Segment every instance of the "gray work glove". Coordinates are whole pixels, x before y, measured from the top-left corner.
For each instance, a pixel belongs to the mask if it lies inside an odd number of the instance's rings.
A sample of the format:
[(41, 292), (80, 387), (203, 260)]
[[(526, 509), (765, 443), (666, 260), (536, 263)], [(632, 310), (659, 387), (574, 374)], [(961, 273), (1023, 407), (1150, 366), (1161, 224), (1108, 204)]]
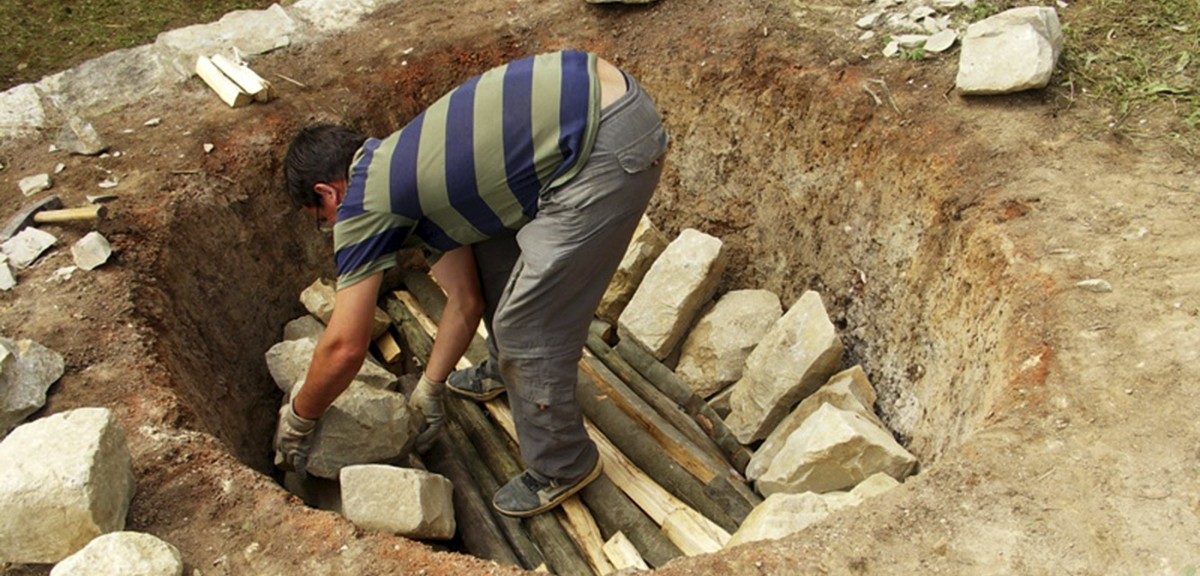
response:
[(443, 395), (445, 388), (445, 382), (436, 382), (422, 375), (412, 394), (410, 401), (411, 405), (421, 412), (426, 424), (425, 429), (417, 436), (416, 447), (419, 453), (423, 453), (431, 447), (444, 426), (445, 418)]
[(280, 410), (279, 421), (273, 442), (273, 446), (276, 452), (274, 462), (277, 467), (286, 471), (293, 471), (302, 477), (306, 474), (306, 467), (311, 435), (317, 424), (317, 420), (304, 418), (295, 413), (291, 402), (287, 402)]

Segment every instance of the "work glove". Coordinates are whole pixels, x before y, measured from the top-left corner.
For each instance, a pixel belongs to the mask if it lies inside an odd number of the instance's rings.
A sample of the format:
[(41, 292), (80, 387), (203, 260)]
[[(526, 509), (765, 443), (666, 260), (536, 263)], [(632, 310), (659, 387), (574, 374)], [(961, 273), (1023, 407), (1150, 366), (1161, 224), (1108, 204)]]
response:
[(317, 424), (317, 420), (304, 418), (296, 414), (290, 401), (280, 409), (278, 426), (272, 443), (275, 450), (275, 465), (282, 470), (295, 472), (303, 478), (306, 474), (306, 468), (311, 435)]
[(411, 405), (421, 412), (427, 426), (417, 437), (416, 446), (418, 452), (424, 453), (434, 442), (444, 426), (445, 416), (443, 397), (445, 382), (436, 382), (422, 375), (410, 398)]

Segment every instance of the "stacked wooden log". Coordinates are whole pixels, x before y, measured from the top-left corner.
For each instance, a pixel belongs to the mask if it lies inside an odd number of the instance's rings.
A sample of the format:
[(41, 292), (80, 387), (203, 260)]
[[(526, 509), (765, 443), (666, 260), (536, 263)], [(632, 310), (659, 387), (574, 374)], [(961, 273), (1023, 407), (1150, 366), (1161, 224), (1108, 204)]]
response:
[[(579, 366), (577, 398), (584, 411), (588, 433), (599, 447), (605, 474), (555, 511), (520, 521), (498, 514), (489, 504), (497, 488), (522, 470), (515, 429), (505, 396), (481, 404), (448, 395), (448, 431), (424, 457), (424, 466), (452, 480), (460, 539), (465, 552), (530, 569), (544, 568), (559, 574), (607, 573), (627, 568), (659, 567), (679, 556), (714, 552), (731, 543), (778, 537), (812, 524), (837, 507), (852, 505), (891, 486), (876, 477), (854, 492), (845, 492), (879, 471), (898, 481), (913, 470), (916, 461), (898, 446), (873, 412), (874, 393), (860, 368), (834, 374), (841, 366), (841, 346), (817, 294), (808, 292), (784, 315), (777, 297), (763, 291), (734, 291), (711, 303), (725, 263), (721, 241), (690, 229), (668, 245), (649, 221), (644, 219), (601, 306)], [(428, 275), (408, 272), (401, 290), (386, 295), (382, 303), (404, 353), (391, 352), (415, 374), (429, 356), (446, 296)], [(458, 365), (463, 369), (487, 359), (483, 329)], [(786, 498), (804, 496), (800, 505)]]

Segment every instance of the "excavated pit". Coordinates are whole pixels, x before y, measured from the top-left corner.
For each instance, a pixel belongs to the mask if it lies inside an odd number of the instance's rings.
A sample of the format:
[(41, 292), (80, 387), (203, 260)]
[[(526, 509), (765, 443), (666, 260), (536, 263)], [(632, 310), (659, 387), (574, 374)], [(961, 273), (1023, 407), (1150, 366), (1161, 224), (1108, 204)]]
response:
[[(1011, 382), (1013, 348), (1025, 342), (1011, 336), (1012, 304), (1006, 290), (1003, 242), (986, 233), (996, 214), (981, 200), (988, 176), (977, 168), (983, 153), (969, 141), (951, 149), (937, 146), (938, 139), (954, 129), (917, 115), (902, 123), (888, 106), (879, 107), (861, 87), (869, 80), (853, 67), (817, 65), (826, 55), (798, 57), (785, 39), (770, 38), (742, 48), (758, 27), (712, 41), (724, 56), (699, 67), (695, 62), (660, 61), (649, 51), (623, 51), (587, 28), (569, 42), (541, 37), (534, 25), (517, 36), (483, 27), (463, 29), (469, 51), (447, 38), (401, 58), (392, 47), (356, 65), (373, 72), (317, 82), (313, 91), (288, 97), (250, 124), (208, 126), (219, 151), (205, 166), (220, 169), (229, 185), (213, 187), (212, 182), (172, 184), (174, 202), (164, 219), (161, 251), (143, 294), (145, 316), (156, 335), (155, 351), (186, 409), (184, 423), (219, 438), (239, 461), (270, 475), (269, 442), (281, 396), (267, 374), (262, 353), (279, 340), (282, 324), (304, 312), (296, 296), (315, 276), (332, 273), (329, 243), (283, 195), (279, 165), (287, 141), (298, 126), (314, 120), (340, 120), (376, 136), (390, 133), (435, 98), (468, 77), (514, 57), (567, 44), (616, 53), (615, 62), (633, 73), (657, 101), (673, 140), (664, 178), (648, 214), (671, 237), (690, 226), (724, 239), (732, 259), (719, 291), (757, 287), (777, 292), (787, 307), (807, 288), (820, 292), (847, 349), (847, 365), (862, 364), (878, 393), (877, 412), (926, 469), (985, 424)], [(629, 12), (621, 24), (630, 36), (654, 23), (635, 22)]]

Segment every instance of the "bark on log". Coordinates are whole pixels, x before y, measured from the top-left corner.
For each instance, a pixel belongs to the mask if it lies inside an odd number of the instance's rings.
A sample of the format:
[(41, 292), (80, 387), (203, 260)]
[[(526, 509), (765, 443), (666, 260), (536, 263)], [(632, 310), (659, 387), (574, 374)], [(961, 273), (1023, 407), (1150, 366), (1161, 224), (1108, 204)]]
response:
[[(590, 509), (603, 534), (609, 536), (623, 532), (639, 554), (639, 558), (656, 568), (661, 567), (671, 560), (684, 554), (662, 532), (658, 526), (623, 493), (614, 484), (607, 475), (603, 475), (581, 491), (580, 496)], [(614, 567), (618, 570), (625, 568), (614, 563)]]

